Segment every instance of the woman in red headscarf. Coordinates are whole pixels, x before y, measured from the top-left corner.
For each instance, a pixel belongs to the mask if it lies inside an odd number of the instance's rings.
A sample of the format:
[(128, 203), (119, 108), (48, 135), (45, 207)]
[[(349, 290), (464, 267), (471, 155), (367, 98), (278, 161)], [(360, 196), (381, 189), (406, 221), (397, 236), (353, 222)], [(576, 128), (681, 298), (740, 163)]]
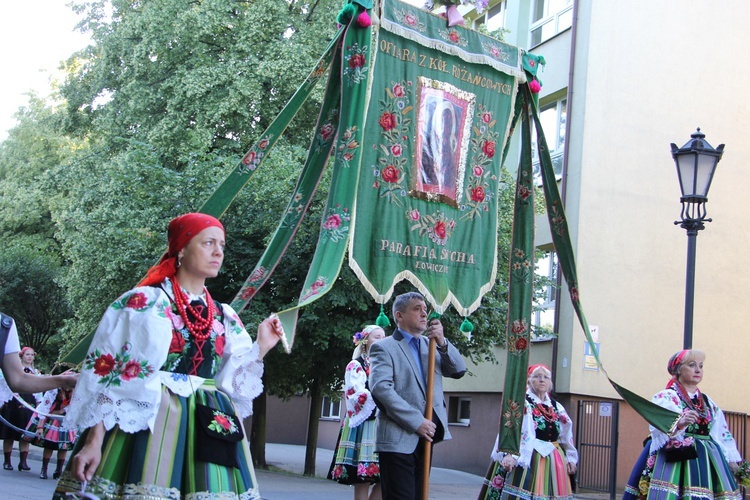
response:
[(550, 369), (542, 364), (530, 365), (527, 371), (527, 387), (521, 433), (520, 455), (505, 454), (498, 451), (499, 435), (496, 440), (491, 457), (494, 463), (485, 481), (483, 499), (573, 499), (570, 475), (576, 472), (578, 456), (573, 437), (573, 422), (562, 405), (549, 396), (553, 386)]
[(664, 390), (659, 392), (652, 398), (653, 402), (680, 415), (668, 435), (652, 427), (648, 452), (644, 451), (635, 466), (625, 490), (624, 499), (642, 499), (717, 498), (738, 500), (742, 498), (733, 474), (742, 460), (722, 411), (710, 398), (699, 390), (698, 385), (702, 380), (705, 352), (695, 349), (687, 349), (675, 353), (668, 362), (667, 370), (671, 377)]
[(63, 426), (83, 431), (58, 484), (55, 499), (81, 490), (103, 498), (260, 498), (247, 442), (242, 431), (242, 420), (252, 413), (252, 400), (262, 392), (263, 357), (277, 343), (283, 333), (278, 319), (272, 317), (259, 324), (256, 343), (252, 341), (235, 311), (230, 306), (213, 301), (204, 283), (218, 274), (224, 258), (225, 232), (217, 218), (192, 212), (172, 220), (168, 228), (168, 250), (138, 287), (123, 294), (105, 312), (86, 356)]

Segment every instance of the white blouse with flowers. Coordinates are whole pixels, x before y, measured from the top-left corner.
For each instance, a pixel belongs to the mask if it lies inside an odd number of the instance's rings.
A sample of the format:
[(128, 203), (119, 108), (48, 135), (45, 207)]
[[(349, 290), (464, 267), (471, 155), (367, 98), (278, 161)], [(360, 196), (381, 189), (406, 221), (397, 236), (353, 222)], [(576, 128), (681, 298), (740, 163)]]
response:
[[(147, 428), (152, 430), (161, 403), (163, 385), (179, 396), (189, 396), (201, 386), (206, 379), (197, 376), (171, 372), (174, 356), (191, 340), (181, 317), (172, 310), (172, 288), (169, 280), (165, 280), (160, 287), (144, 286), (128, 291), (111, 304), (105, 313), (97, 329), (84, 362), (64, 423), (64, 427), (84, 429), (102, 422), (107, 430), (117, 425), (125, 432), (133, 433)], [(259, 348), (253, 342), (235, 311), (228, 305), (222, 304), (223, 321), (214, 320), (210, 339), (215, 359), (203, 361), (216, 364), (211, 371), (217, 387), (232, 400), (240, 417), (244, 418), (252, 414), (252, 402), (263, 390), (262, 381), (263, 365), (259, 358)]]
[[(538, 398), (531, 390), (527, 388), (521, 434), (520, 449), (520, 455), (517, 459), (517, 466), (527, 468), (531, 463), (532, 453), (536, 451), (543, 456), (548, 456), (555, 448), (552, 442), (537, 439), (537, 426), (545, 420), (533, 410), (535, 406), (540, 403), (552, 409), (555, 415), (555, 423), (559, 434), (557, 442), (564, 451), (567, 462), (574, 464), (578, 464), (578, 454), (574, 445), (573, 434), (573, 422), (562, 405), (556, 401), (554, 407), (550, 396), (546, 393), (543, 399)], [(504, 453), (493, 451), (492, 456), (493, 461), (501, 462)], [(497, 437), (493, 450), (499, 446)]]
[(357, 360), (351, 360), (346, 368), (345, 375), (345, 398), (349, 428), (355, 428), (361, 424), (370, 417), (376, 407), (375, 403), (371, 394), (367, 387), (368, 374), (369, 368), (363, 365)]
[[(738, 450), (736, 442), (731, 433), (722, 410), (705, 394), (708, 404), (708, 420), (706, 424), (709, 429), (709, 437), (718, 444), (728, 462), (741, 462), (742, 458)], [(683, 402), (676, 391), (670, 388), (659, 392), (653, 396), (652, 401), (660, 406), (681, 414), (687, 409), (687, 404)], [(650, 425), (652, 439), (650, 453), (655, 453), (666, 445), (670, 439), (682, 441), (685, 437), (686, 431), (693, 431), (698, 428), (697, 424), (678, 431), (671, 437)], [(697, 391), (697, 397), (703, 397), (703, 394)], [(696, 394), (688, 394), (690, 398)]]

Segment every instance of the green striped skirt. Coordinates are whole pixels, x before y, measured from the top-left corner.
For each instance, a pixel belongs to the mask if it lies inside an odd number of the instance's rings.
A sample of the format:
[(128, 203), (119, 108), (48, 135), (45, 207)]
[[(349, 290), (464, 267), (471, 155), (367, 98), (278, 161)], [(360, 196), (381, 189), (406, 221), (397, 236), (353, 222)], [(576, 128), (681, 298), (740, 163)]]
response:
[[(197, 461), (195, 457), (196, 414), (195, 405), (199, 403), (229, 414), (234, 414), (234, 408), (228, 397), (216, 389), (210, 379), (190, 397), (180, 397), (163, 386), (161, 403), (152, 434), (148, 429), (134, 433), (126, 433), (115, 427), (106, 433), (102, 448), (102, 459), (92, 480), (86, 485), (86, 491), (104, 499), (150, 500), (164, 499), (261, 499), (247, 440), (242, 438), (237, 447), (238, 468)], [(70, 475), (71, 460), (58, 483), (53, 499), (65, 499), (67, 494), (81, 492), (82, 484)], [(87, 431), (83, 432), (72, 455), (76, 454), (85, 442)]]
[(529, 467), (525, 468), (517, 466), (506, 474), (499, 461), (495, 463), (488, 471), (480, 497), (487, 500), (502, 499), (527, 500), (537, 499), (554, 500), (568, 500), (573, 498), (571, 485), (567, 470), (567, 463), (564, 452), (559, 444), (555, 442), (555, 448), (551, 454), (546, 457), (541, 456), (537, 451), (533, 451)]
[(698, 458), (677, 462), (667, 462), (661, 449), (657, 452), (647, 498), (651, 500), (675, 500), (683, 498), (734, 500), (741, 500), (742, 496), (735, 481), (734, 476), (718, 444), (706, 436), (688, 435), (694, 437)]

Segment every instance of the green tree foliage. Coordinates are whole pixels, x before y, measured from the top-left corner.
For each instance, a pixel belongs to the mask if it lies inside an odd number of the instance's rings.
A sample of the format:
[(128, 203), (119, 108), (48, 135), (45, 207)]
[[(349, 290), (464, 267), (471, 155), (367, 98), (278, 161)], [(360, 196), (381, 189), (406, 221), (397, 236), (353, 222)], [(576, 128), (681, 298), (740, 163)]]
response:
[(0, 254), (0, 310), (14, 318), (18, 329), (21, 346), (32, 346), (38, 354), (37, 367), (45, 371), (49, 370), (57, 359), (59, 344), (53, 340), (62, 327), (65, 320), (71, 316), (64, 289), (58, 281), (63, 271), (55, 258), (35, 250), (16, 246), (8, 246)]
[[(277, 114), (305, 76), (335, 30), (335, 11), (339, 2), (320, 0), (312, 3), (296, 1), (282, 2), (277, 1), (207, 0), (188, 2), (180, 0), (139, 1), (124, 0), (100, 1), (86, 2), (76, 8), (84, 17), (81, 27), (91, 33), (94, 44), (68, 62), (77, 68), (61, 91), (68, 104), (70, 131), (80, 135), (95, 130), (110, 149), (125, 149), (130, 139), (146, 142), (157, 152), (160, 163), (179, 170), (194, 153), (222, 150), (240, 156)], [(299, 139), (299, 130), (309, 131), (318, 105), (313, 99), (297, 125), (288, 131), (293, 140)]]

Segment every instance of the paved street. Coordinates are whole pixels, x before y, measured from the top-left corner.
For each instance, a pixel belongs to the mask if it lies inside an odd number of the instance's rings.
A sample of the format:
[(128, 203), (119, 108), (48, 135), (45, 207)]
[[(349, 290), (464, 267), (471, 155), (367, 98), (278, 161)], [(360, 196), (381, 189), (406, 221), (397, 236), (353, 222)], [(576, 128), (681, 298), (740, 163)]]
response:
[[(255, 471), (261, 488), (261, 493), (264, 500), (288, 500), (293, 499), (320, 500), (351, 500), (354, 489), (323, 478), (331, 461), (333, 450), (318, 449), (317, 454), (316, 472), (319, 477), (309, 478), (301, 476), (303, 468), (305, 451), (303, 446), (276, 444), (268, 444), (266, 451), (267, 460), (273, 471)], [(32, 447), (29, 457), (29, 464), (32, 470), (27, 472), (0, 470), (0, 498), (12, 500), (49, 500), (57, 482), (50, 478), (54, 467), (54, 457), (49, 470), (50, 479), (45, 480), (39, 479), (41, 464), (41, 452), (39, 448)], [(476, 498), (482, 479), (478, 476), (458, 471), (434, 468), (431, 477), (430, 500), (447, 500)], [(18, 463), (18, 451), (14, 448), (12, 462), (15, 468)]]
[[(265, 454), (272, 471), (256, 471), (263, 500), (350, 500), (353, 496), (353, 488), (324, 479), (331, 461), (333, 451), (319, 448), (316, 453), (316, 479), (302, 476), (304, 462), (305, 450), (302, 446), (268, 443)], [(56, 462), (54, 457), (49, 469), (50, 479), (44, 480), (39, 478), (41, 463), (41, 449), (32, 446), (29, 458), (29, 464), (32, 470), (27, 472), (0, 470), (0, 500), (49, 500), (57, 482), (50, 478)], [(433, 468), (430, 480), (430, 500), (468, 500), (476, 498), (481, 487), (482, 477), (450, 469)], [(608, 495), (577, 495), (576, 498), (586, 498), (590, 500), (609, 499)], [(15, 468), (18, 463), (18, 451), (14, 448), (12, 461)]]

